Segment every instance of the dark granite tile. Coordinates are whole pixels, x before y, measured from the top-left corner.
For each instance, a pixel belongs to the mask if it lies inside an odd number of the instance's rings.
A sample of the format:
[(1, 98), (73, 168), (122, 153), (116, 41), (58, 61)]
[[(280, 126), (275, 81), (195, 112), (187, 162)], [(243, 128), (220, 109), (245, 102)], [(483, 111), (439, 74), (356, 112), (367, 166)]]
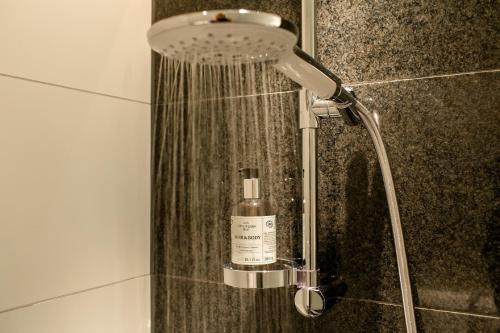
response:
[(321, 62), (339, 76), (346, 82), (376, 81), (398, 78), (410, 78), (440, 74), (466, 72), (498, 68), (500, 64), (500, 52), (498, 47), (500, 14), (498, 3), (488, 0), (464, 1), (407, 1), (319, 0), (317, 7), (317, 55)]
[(339, 267), (339, 273), (347, 283), (347, 297), (379, 300), (400, 303), (399, 281), (392, 241), (392, 236), (389, 216), (383, 184), (372, 143), (367, 132), (362, 126), (354, 127), (345, 126), (341, 121), (328, 120), (322, 122), (318, 135), (318, 166), (319, 170), (318, 189), (318, 222), (319, 254), (323, 271), (333, 267)]
[(313, 333), (318, 332), (360, 333), (369, 332), (405, 332), (404, 314), (402, 308), (398, 306), (378, 304), (373, 302), (368, 302), (351, 299), (341, 299), (330, 309), (319, 317), (312, 319), (305, 319), (301, 318), (300, 320), (304, 320), (309, 324), (307, 332)]
[[(358, 95), (370, 109), (381, 113), (382, 130), (391, 163), (398, 196), (416, 304), (425, 307), (494, 315), (498, 314), (499, 298), (500, 237), (498, 213), (498, 193), (500, 150), (499, 73), (490, 73), (362, 86), (356, 88)], [(346, 127), (339, 121), (324, 121), (319, 132), (320, 206), (320, 251), (325, 252), (334, 247), (338, 253), (342, 273), (348, 285), (347, 297), (374, 299), (400, 303), (399, 283), (385, 196), (377, 161), (370, 139), (362, 126), (356, 128)], [(335, 257), (325, 267), (336, 265)]]
[(152, 109), (154, 112), (155, 105), (164, 103), (163, 99), (163, 95), (161, 93), (163, 84), (162, 83), (163, 79), (161, 71), (160, 72), (161, 55), (153, 51), (151, 53), (151, 101)]
[(195, 282), (179, 278), (157, 277), (158, 283), (162, 284), (163, 288), (155, 297), (157, 306), (156, 311), (153, 315), (155, 324), (155, 333), (178, 332), (202, 332), (206, 333), (235, 332), (255, 333), (259, 332), (294, 332), (296, 327), (294, 319), (293, 296), (290, 292), (283, 288), (271, 290), (249, 290), (232, 288), (219, 283)]
[(370, 302), (362, 302), (347, 300), (340, 300), (327, 312), (319, 318), (309, 319), (301, 316), (295, 309), (293, 301), (294, 290), (284, 288), (265, 290), (248, 290), (231, 288), (221, 284), (212, 283), (160, 276), (155, 276), (153, 285), (157, 285), (155, 294), (156, 308), (153, 314), (153, 321), (155, 325), (153, 332), (158, 333), (176, 332), (209, 333), (229, 332), (256, 333), (294, 333), (337, 332), (355, 333), (360, 332), (404, 332), (404, 320), (402, 310), (399, 306), (389, 306), (381, 305)]
[(273, 199), (278, 214), (277, 231), (278, 256), (282, 258), (297, 258), (300, 244), (300, 159), (297, 117), (297, 93), (288, 93), (251, 97), (217, 100), (202, 103), (199, 110), (188, 112), (182, 107), (176, 109), (160, 110), (153, 130), (154, 136), (153, 156), (155, 175), (153, 190), (153, 223), (156, 235), (153, 239), (153, 249), (155, 261), (153, 268), (154, 273), (163, 273), (222, 282), (222, 264), (230, 259), (230, 245), (229, 238), (231, 207), (241, 200), (241, 181), (237, 169), (247, 166), (258, 166), (261, 174), (263, 197)]
[[(337, 332), (341, 333), (374, 332), (405, 332), (404, 314), (401, 307), (397, 306), (353, 299), (340, 299), (320, 317), (312, 319), (305, 318), (295, 311), (293, 302), (294, 290), (282, 288), (269, 290), (248, 290), (231, 288), (221, 284), (202, 281), (195, 281), (176, 277), (152, 276), (153, 295), (155, 307), (152, 313), (153, 325), (152, 332), (157, 333), (183, 332), (202, 333), (236, 332), (249, 333), (294, 333)], [(500, 327), (500, 318), (429, 310), (417, 309), (416, 314), (418, 331), (430, 333), (437, 332), (497, 332)]]
[(457, 313), (453, 313), (427, 310), (418, 310), (416, 314), (418, 319), (417, 318), (419, 332), (426, 333), (467, 332), (474, 333), (478, 332), (485, 333), (496, 333), (500, 331), (500, 317), (488, 317)]

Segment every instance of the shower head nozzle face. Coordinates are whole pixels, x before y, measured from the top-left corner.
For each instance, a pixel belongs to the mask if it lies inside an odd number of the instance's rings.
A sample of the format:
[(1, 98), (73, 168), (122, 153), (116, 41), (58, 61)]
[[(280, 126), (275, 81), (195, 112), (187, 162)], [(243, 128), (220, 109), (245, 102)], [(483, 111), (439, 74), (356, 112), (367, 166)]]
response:
[(165, 56), (185, 61), (206, 64), (224, 64), (257, 62), (278, 59), (282, 53), (290, 52), (297, 43), (297, 28), (291, 23), (276, 15), (266, 13), (243, 10), (217, 10), (176, 16), (162, 20), (154, 24), (148, 32), (148, 40), (153, 50)]

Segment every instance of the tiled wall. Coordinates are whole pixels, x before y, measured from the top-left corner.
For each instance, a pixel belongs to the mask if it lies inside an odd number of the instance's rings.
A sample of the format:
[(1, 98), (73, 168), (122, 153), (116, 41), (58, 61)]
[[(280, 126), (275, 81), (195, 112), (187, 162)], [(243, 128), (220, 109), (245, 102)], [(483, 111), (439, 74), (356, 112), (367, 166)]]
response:
[[(463, 3), (425, 1), (381, 2), (369, 1), (318, 1), (318, 58), (350, 83), (369, 108), (381, 114), (381, 128), (392, 166), (400, 207), (415, 302), (417, 307), (418, 327), (423, 331), (494, 332), (500, 328), (499, 308), (500, 304), (500, 249), (498, 221), (498, 171), (500, 120), (498, 90), (500, 86), (499, 49), (493, 37), (499, 13), (491, 1), (470, 1)], [(399, 306), (401, 302), (394, 248), (381, 176), (369, 137), (363, 128), (349, 128), (338, 122), (325, 121), (319, 133), (320, 174), (321, 178), (320, 210), (323, 244), (334, 238), (343, 274), (349, 286), (346, 298), (386, 302)], [(454, 323), (448, 323), (452, 311)], [(401, 313), (401, 309), (396, 307), (392, 310)]]
[[(495, 332), (500, 329), (500, 233), (498, 225), (498, 172), (500, 120), (498, 91), (500, 87), (499, 52), (496, 40), (498, 13), (493, 3), (488, 1), (449, 2), (339, 1), (317, 1), (318, 59), (350, 85), (369, 108), (381, 114), (381, 128), (393, 169), (406, 243), (419, 330), (427, 332)], [(241, 291), (224, 286), (218, 277), (202, 278), (167, 270), (166, 260), (190, 272), (189, 262), (209, 266), (217, 262), (210, 257), (194, 260), (190, 257), (200, 254), (181, 247), (176, 256), (164, 257), (164, 249), (171, 236), (163, 232), (165, 222), (159, 215), (153, 220), (156, 234), (153, 244), (155, 283), (153, 293), (155, 332), (401, 332), (405, 330), (397, 269), (384, 190), (374, 151), (367, 132), (363, 127), (347, 127), (341, 121), (327, 120), (322, 122), (318, 135), (320, 190), (319, 196), (320, 248), (323, 268), (338, 267), (348, 286), (347, 294), (324, 316), (311, 320), (300, 317), (293, 307), (293, 295), (285, 290)], [(154, 19), (197, 10), (223, 8), (246, 8), (274, 12), (296, 22), (300, 21), (300, 1), (170, 1), (154, 1)], [(192, 235), (189, 241), (203, 248), (213, 247), (210, 238)], [(172, 227), (180, 232), (186, 228), (184, 222)]]
[(0, 66), (0, 332), (148, 332), (149, 315), (150, 107), (150, 52), (144, 35), (150, 23), (151, 5), (137, 0), (117, 1), (23, 1), (5, 0), (0, 5), (0, 38), (2, 45)]

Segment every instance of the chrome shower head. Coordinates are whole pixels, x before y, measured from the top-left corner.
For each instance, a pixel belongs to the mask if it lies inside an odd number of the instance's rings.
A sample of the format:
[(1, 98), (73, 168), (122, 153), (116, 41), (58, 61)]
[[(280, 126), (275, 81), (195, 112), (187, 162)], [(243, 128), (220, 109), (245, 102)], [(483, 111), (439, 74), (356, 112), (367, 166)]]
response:
[(293, 48), (297, 43), (298, 33), (296, 26), (276, 15), (239, 9), (241, 10), (226, 10), (206, 11), (175, 16), (155, 23), (148, 32), (148, 40), (153, 50), (171, 58), (175, 58), (185, 61), (206, 64), (224, 64), (258, 62), (274, 59), (278, 59), (280, 54)]
[(298, 39), (298, 29), (294, 24), (274, 14), (238, 9), (240, 10), (222, 10), (206, 11), (175, 16), (156, 22), (148, 31), (148, 41), (153, 50), (167, 57), (193, 63), (226, 65), (274, 60), (274, 66), (290, 78), (306, 88), (312, 91), (321, 98), (331, 98), (338, 99), (346, 92), (341, 87), (341, 80), (296, 46)]

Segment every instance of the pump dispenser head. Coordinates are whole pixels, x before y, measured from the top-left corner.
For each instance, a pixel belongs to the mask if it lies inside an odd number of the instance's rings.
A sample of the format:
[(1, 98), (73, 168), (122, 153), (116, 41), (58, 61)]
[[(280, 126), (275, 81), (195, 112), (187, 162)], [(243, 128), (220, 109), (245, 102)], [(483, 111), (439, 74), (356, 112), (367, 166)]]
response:
[(258, 169), (254, 168), (244, 168), (239, 170), (242, 176), (243, 180), (244, 199), (258, 199), (259, 197), (260, 185), (259, 187)]

